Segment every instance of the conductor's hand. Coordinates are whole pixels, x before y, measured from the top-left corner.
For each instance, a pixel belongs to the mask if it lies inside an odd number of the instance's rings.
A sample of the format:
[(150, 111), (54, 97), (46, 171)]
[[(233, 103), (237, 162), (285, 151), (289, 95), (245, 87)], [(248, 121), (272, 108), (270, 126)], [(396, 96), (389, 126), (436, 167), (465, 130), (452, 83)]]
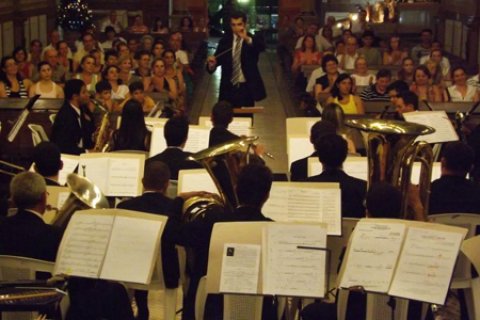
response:
[(212, 70), (215, 69), (217, 62), (216, 57), (214, 56), (209, 56), (207, 59), (207, 63), (208, 69)]
[(238, 36), (244, 40), (245, 40), (249, 45), (252, 41), (251, 37), (248, 36), (247, 31), (245, 28), (241, 29), (237, 34)]

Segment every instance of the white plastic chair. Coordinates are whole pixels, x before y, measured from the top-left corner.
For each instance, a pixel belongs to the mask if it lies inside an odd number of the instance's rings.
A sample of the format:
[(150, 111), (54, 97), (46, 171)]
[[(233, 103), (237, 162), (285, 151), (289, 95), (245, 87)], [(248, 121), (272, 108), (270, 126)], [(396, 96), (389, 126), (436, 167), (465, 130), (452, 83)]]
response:
[[(480, 301), (480, 290), (478, 282), (480, 280), (472, 278), (471, 269), (472, 265), (469, 259), (461, 252), (460, 252), (453, 274), (452, 281), (450, 287), (452, 289), (460, 289), (464, 290), (469, 319), (480, 319), (480, 307), (478, 307), (478, 301)], [(480, 214), (458, 213), (447, 213), (445, 214), (440, 214), (430, 215), (429, 219), (433, 222), (450, 225), (463, 227), (469, 229), (466, 238), (467, 239), (474, 237), (478, 226), (480, 225)]]
[(35, 146), (44, 141), (49, 141), (49, 139), (44, 129), (41, 125), (35, 124), (28, 124), (28, 128), (31, 130), (32, 136), (33, 145)]
[(52, 125), (54, 124), (55, 120), (57, 114), (55, 113), (53, 113), (49, 115), (49, 119)]

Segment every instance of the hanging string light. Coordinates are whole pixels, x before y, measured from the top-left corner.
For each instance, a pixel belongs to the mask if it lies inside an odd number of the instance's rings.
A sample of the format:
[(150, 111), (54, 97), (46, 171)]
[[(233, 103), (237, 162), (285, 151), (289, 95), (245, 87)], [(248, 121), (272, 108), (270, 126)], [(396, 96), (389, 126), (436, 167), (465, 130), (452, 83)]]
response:
[(88, 7), (88, 5), (85, 0), (62, 0), (58, 6), (57, 13), (57, 23), (64, 29), (80, 31), (93, 26), (93, 18), (92, 11)]

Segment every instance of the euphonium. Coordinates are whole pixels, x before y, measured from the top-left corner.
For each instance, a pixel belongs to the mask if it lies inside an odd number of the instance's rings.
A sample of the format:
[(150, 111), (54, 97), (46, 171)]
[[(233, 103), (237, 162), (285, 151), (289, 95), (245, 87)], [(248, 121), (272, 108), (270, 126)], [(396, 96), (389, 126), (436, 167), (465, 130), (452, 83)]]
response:
[(197, 161), (204, 166), (214, 182), (220, 194), (220, 199), (213, 197), (192, 197), (186, 201), (183, 208), (185, 220), (190, 221), (202, 216), (213, 206), (218, 206), (234, 208), (238, 205), (238, 201), (235, 190), (238, 175), (242, 167), (250, 161), (250, 150), (253, 146), (253, 142), (259, 137), (251, 137), (241, 138), (218, 145), (198, 152), (190, 156), (189, 160)]
[(67, 185), (71, 192), (62, 207), (58, 210), (51, 224), (62, 228), (66, 228), (71, 217), (75, 211), (86, 209), (95, 209), (108, 208), (110, 207), (107, 199), (100, 190), (100, 189), (87, 179), (76, 174), (71, 173), (67, 177)]
[(428, 214), (428, 205), (429, 199), (433, 158), (432, 148), (428, 143), (420, 141), (415, 141), (418, 136), (432, 133), (436, 130), (430, 127), (414, 123), (400, 121), (376, 119), (349, 119), (345, 124), (350, 127), (355, 128), (368, 133), (367, 142), (368, 168), (368, 185), (378, 182), (386, 182), (398, 188), (402, 195), (402, 213), (404, 218), (412, 218), (408, 210), (407, 199), (408, 190), (411, 179), (412, 168), (415, 161), (419, 161), (421, 165), (419, 188), (425, 216)]
[(111, 113), (97, 101), (93, 100), (96, 106), (104, 112), (102, 118), (100, 125), (97, 130), (94, 134), (94, 138), (95, 144), (93, 150), (95, 152), (104, 152), (108, 148), (108, 144), (110, 137), (110, 133), (112, 129), (110, 125), (110, 119)]

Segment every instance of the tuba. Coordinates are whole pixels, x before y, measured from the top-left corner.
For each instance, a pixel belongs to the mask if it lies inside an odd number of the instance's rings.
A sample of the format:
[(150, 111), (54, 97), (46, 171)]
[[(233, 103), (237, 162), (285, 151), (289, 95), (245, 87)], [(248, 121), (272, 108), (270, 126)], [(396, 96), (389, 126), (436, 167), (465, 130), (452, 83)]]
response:
[(236, 139), (198, 152), (190, 156), (187, 160), (192, 160), (202, 164), (209, 174), (214, 182), (220, 194), (220, 198), (215, 196), (207, 197), (196, 196), (186, 200), (183, 207), (184, 217), (185, 221), (191, 221), (199, 217), (203, 217), (208, 211), (214, 207), (225, 207), (233, 209), (238, 205), (238, 199), (235, 190), (238, 176), (242, 167), (250, 162), (250, 149), (253, 148), (253, 142), (259, 139), (257, 136)]
[(422, 202), (425, 216), (428, 214), (428, 208), (430, 191), (432, 164), (434, 159), (432, 149), (428, 143), (421, 141), (415, 141), (419, 136), (433, 133), (436, 129), (423, 125), (400, 121), (376, 119), (351, 119), (344, 122), (348, 126), (367, 133), (368, 178), (368, 185), (378, 182), (385, 182), (390, 184), (399, 189), (402, 195), (402, 212), (403, 218), (413, 218), (407, 205), (407, 199), (408, 189), (411, 179), (413, 164), (417, 161), (421, 163), (420, 180), (419, 179), (420, 198)]
[(71, 217), (75, 211), (86, 209), (95, 209), (110, 208), (109, 203), (107, 199), (100, 190), (100, 189), (91, 182), (88, 179), (72, 173), (67, 176), (67, 185), (71, 192), (62, 207), (57, 213), (51, 224), (65, 229), (66, 228)]

